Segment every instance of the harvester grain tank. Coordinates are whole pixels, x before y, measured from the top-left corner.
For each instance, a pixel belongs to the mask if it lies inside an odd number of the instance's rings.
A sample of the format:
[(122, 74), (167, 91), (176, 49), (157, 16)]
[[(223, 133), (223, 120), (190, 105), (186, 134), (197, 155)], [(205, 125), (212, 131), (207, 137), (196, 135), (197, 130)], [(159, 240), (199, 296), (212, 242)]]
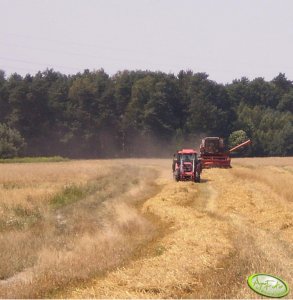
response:
[(183, 149), (174, 154), (174, 155), (172, 167), (174, 177), (176, 181), (185, 181), (190, 180), (196, 182), (200, 182), (200, 176), (202, 169), (200, 161), (198, 158), (197, 152), (193, 149)]
[(214, 168), (212, 167), (221, 168), (231, 168), (231, 162), (230, 153), (240, 148), (252, 144), (250, 139), (234, 147), (227, 151), (226, 152), (223, 139), (219, 137), (207, 137), (202, 140), (200, 147), (200, 155), (202, 164), (202, 168)]

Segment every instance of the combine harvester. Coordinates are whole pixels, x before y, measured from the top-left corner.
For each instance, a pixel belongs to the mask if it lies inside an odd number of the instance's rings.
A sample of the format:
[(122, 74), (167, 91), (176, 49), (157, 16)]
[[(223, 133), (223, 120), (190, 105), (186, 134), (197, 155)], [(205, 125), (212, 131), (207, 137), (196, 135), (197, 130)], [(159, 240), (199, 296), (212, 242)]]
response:
[(200, 182), (200, 176), (202, 169), (200, 160), (198, 159), (197, 152), (193, 149), (183, 149), (174, 154), (174, 155), (172, 167), (174, 178), (177, 181), (185, 181), (190, 180), (196, 182)]
[(202, 140), (200, 147), (200, 155), (202, 167), (203, 169), (212, 168), (231, 168), (231, 162), (230, 153), (244, 146), (251, 144), (251, 140), (250, 139), (234, 147), (227, 151), (225, 151), (223, 139), (219, 137), (207, 137)]

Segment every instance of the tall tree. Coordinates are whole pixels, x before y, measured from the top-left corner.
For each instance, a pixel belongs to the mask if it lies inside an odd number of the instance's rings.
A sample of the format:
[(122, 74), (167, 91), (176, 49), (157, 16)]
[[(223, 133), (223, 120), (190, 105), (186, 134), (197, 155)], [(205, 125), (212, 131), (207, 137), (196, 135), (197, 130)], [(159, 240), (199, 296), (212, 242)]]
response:
[(25, 142), (18, 131), (9, 127), (5, 124), (0, 124), (0, 158), (11, 158), (19, 155), (24, 148), (25, 146)]

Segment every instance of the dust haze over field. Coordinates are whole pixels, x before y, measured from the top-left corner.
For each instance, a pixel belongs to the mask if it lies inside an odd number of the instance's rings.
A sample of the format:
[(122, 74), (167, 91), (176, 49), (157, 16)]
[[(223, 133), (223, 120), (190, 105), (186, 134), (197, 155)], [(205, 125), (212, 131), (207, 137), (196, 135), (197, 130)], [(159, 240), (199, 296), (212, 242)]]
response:
[(74, 298), (259, 298), (246, 284), (247, 277), (253, 273), (262, 272), (274, 274), (286, 280), (292, 289), (293, 283), (293, 201), (292, 196), (293, 158), (233, 159), (233, 168), (204, 170), (201, 184), (189, 182), (174, 182), (171, 175), (171, 161), (164, 159), (136, 159), (75, 161), (51, 163), (0, 165), (0, 296), (8, 298), (38, 297)]
[(151, 158), (168, 158), (172, 156), (177, 149), (183, 149), (181, 148), (192, 149), (196, 148), (201, 143), (201, 139), (206, 136), (204, 133), (193, 134), (188, 137), (184, 136), (176, 136), (171, 142), (166, 140), (162, 137), (158, 138), (152, 134), (148, 133), (144, 136), (140, 137), (131, 137), (131, 146), (125, 146), (125, 148), (121, 154), (123, 157), (130, 158), (136, 157)]

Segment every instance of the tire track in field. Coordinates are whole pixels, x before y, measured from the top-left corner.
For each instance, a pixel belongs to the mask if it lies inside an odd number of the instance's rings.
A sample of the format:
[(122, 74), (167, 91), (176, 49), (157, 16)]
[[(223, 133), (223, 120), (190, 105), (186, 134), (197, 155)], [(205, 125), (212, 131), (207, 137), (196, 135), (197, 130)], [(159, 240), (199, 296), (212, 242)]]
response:
[[(35, 265), (20, 270), (8, 278), (0, 281), (0, 295), (5, 298), (36, 298), (52, 296), (52, 293), (69, 285), (77, 284), (95, 276), (101, 276), (108, 271), (124, 264), (145, 244), (155, 238), (160, 233), (147, 218), (142, 217), (135, 207), (145, 200), (158, 192), (158, 188), (154, 181), (157, 176), (156, 171), (142, 169), (141, 167), (132, 168), (128, 165), (129, 171), (119, 178), (119, 172), (116, 178), (105, 178), (105, 184), (101, 184), (101, 188), (90, 195), (55, 210), (48, 210), (42, 224), (37, 228), (44, 239), (39, 251), (34, 253), (37, 257)], [(30, 236), (33, 240), (37, 236)], [(115, 186), (112, 185), (115, 179)]]
[[(195, 184), (191, 182), (182, 182), (176, 183), (170, 180), (166, 174), (159, 179), (162, 188), (160, 192), (146, 201), (141, 208), (142, 213), (146, 213), (155, 216), (154, 222), (159, 226), (168, 226), (169, 230), (163, 232), (163, 236), (156, 240), (147, 247), (147, 255), (140, 257), (126, 265), (110, 273), (105, 278), (97, 278), (83, 288), (69, 290), (64, 296), (74, 298), (258, 298), (260, 297), (249, 289), (246, 282), (249, 275), (259, 272), (265, 272), (282, 276), (292, 287), (293, 253), (289, 237), (280, 233), (288, 228), (281, 229), (284, 224), (282, 217), (291, 217), (293, 209), (290, 203), (283, 203), (264, 183), (244, 180), (234, 176), (232, 170), (212, 169), (203, 171), (203, 180), (201, 184)], [(271, 214), (277, 210), (280, 217), (279, 221), (275, 220), (273, 224), (269, 222)]]
[[(247, 286), (246, 281), (248, 276), (252, 274), (261, 272), (279, 275), (292, 284), (293, 256), (293, 247), (289, 240), (280, 239), (280, 230), (275, 230), (276, 225), (279, 229), (282, 222), (282, 218), (279, 219), (279, 224), (274, 224), (273, 228), (264, 222), (271, 210), (279, 209), (280, 216), (284, 216), (291, 205), (290, 203), (282, 203), (284, 205), (280, 211), (280, 200), (277, 195), (272, 194), (270, 187), (254, 181), (246, 181), (233, 177), (230, 170), (216, 170), (210, 170), (209, 175), (214, 180), (213, 188), (217, 189), (217, 211), (214, 215), (230, 224), (230, 236), (233, 247), (233, 251), (222, 261), (219, 269), (204, 273), (195, 278), (204, 283), (203, 293), (198, 292), (192, 296), (197, 298), (206, 296), (208, 298), (259, 298), (259, 296), (251, 291)], [(207, 289), (211, 282), (215, 283), (212, 288)], [(254, 209), (257, 204), (259, 209)], [(254, 192), (251, 193), (252, 187)], [(207, 208), (211, 205), (208, 203)]]
[[(229, 240), (229, 232), (227, 224), (214, 216), (216, 193), (208, 182), (204, 182), (201, 189), (198, 184), (190, 182), (176, 182), (162, 178), (163, 186), (162, 191), (157, 195), (147, 200), (142, 207), (142, 213), (150, 213), (160, 218), (161, 224), (168, 224), (171, 231), (164, 236), (152, 246), (152, 255), (145, 257), (133, 262), (126, 266), (108, 274), (107, 278), (97, 279), (86, 289), (77, 289), (70, 292), (66, 297), (89, 298), (176, 298), (190, 296), (202, 289), (202, 283), (195, 277), (200, 273), (207, 272), (211, 269), (217, 269), (219, 263), (233, 250)], [(206, 203), (207, 199), (201, 196), (209, 194), (210, 202)]]

